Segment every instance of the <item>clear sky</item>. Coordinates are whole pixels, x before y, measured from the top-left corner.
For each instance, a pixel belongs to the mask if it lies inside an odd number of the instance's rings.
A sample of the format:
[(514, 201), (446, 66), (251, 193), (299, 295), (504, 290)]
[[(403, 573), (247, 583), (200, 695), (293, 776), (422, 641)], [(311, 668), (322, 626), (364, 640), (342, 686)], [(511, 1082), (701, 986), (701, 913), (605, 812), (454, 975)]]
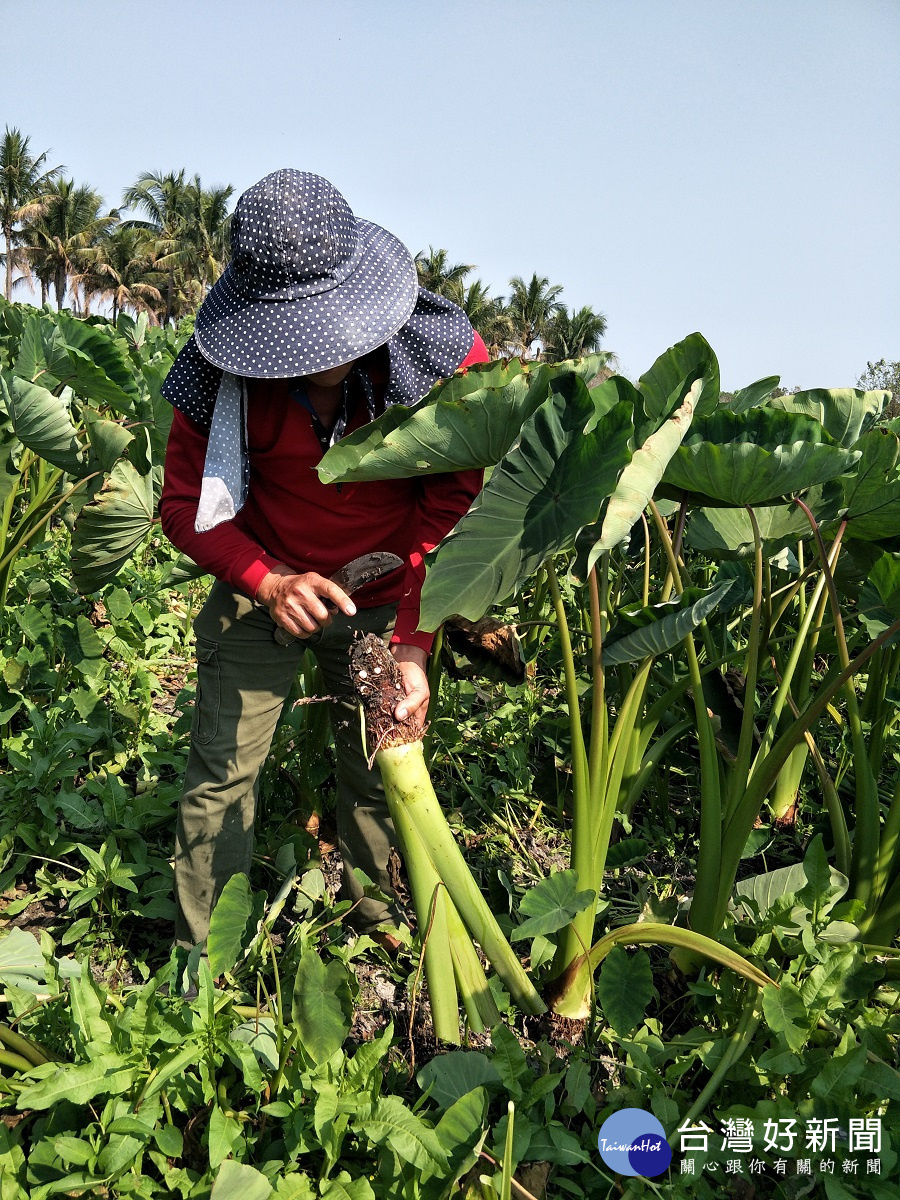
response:
[(113, 205), (141, 171), (185, 168), (208, 185), (230, 182), (240, 191), (271, 170), (287, 165), (325, 175), (342, 190), (356, 212), (398, 233), (412, 251), (440, 245), (502, 294), (512, 274), (549, 276), (570, 306), (589, 304), (608, 316), (607, 347), (618, 352), (622, 372), (637, 377), (665, 347), (695, 329), (705, 333), (720, 358), (723, 386), (732, 389), (777, 372), (786, 386), (852, 386), (868, 360), (900, 359), (900, 68), (899, 0), (272, 0), (80, 0), (6, 0), (0, 123), (18, 127), (78, 181), (92, 184)]

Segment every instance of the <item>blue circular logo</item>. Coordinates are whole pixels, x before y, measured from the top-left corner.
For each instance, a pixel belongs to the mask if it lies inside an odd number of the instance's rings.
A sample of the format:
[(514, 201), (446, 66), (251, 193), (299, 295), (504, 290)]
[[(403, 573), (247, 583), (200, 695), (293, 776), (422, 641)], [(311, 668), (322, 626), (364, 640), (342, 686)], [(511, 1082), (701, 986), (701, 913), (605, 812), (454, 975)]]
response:
[(664, 1173), (672, 1161), (672, 1150), (667, 1141), (664, 1127), (653, 1115), (636, 1108), (624, 1108), (611, 1115), (602, 1125), (598, 1135), (598, 1147), (604, 1163), (618, 1174), (625, 1176), (655, 1177)]

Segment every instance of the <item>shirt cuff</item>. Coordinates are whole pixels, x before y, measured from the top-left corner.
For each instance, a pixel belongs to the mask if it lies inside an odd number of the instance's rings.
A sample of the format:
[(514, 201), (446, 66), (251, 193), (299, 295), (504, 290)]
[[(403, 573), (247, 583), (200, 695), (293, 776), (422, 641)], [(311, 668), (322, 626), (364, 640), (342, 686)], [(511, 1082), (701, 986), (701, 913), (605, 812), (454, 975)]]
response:
[(264, 552), (233, 577), (232, 582), (242, 591), (254, 600), (262, 581), (272, 569), (280, 565), (280, 560)]

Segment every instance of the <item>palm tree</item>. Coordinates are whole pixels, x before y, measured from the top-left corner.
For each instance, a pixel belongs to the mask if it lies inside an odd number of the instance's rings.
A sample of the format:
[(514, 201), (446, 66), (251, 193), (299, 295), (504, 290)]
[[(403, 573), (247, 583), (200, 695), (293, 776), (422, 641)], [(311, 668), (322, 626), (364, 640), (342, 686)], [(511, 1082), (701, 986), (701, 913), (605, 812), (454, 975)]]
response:
[(555, 362), (582, 357), (597, 351), (607, 328), (607, 321), (603, 314), (594, 312), (588, 305), (572, 313), (561, 305), (546, 328), (542, 359), (549, 362)]
[(165, 307), (165, 322), (173, 316), (175, 293), (175, 275), (178, 264), (179, 240), (186, 223), (188, 203), (184, 169), (178, 172), (144, 172), (134, 184), (124, 190), (123, 205), (141, 211), (148, 217), (146, 221), (132, 220), (126, 223), (131, 227), (144, 229), (154, 237), (154, 247), (160, 267), (167, 272), (167, 287)]
[(146, 312), (153, 324), (158, 323), (156, 313), (163, 307), (163, 296), (153, 280), (159, 280), (150, 242), (143, 231), (120, 225), (103, 235), (96, 247), (96, 256), (83, 273), (73, 279), (73, 285), (82, 287), (86, 302), (95, 295), (111, 298), (112, 304), (112, 319), (114, 324), (121, 309), (130, 309), (135, 313)]
[(199, 283), (199, 303), (220, 276), (229, 258), (228, 237), (230, 221), (228, 202), (233, 192), (231, 185), (203, 189), (199, 176), (195, 176), (187, 188), (185, 198), (186, 223), (179, 240), (178, 266), (186, 277)]
[(466, 275), (475, 269), (473, 265), (460, 263), (452, 264), (448, 262), (448, 251), (444, 249), (435, 249), (430, 245), (428, 251), (421, 251), (414, 256), (420, 285), (430, 291), (443, 296), (459, 304), (463, 294), (463, 281)]
[(561, 285), (551, 285), (546, 277), (539, 277), (535, 273), (528, 284), (517, 275), (510, 280), (511, 295), (505, 307), (513, 326), (513, 344), (519, 348), (523, 360), (527, 359), (532, 345), (536, 341), (545, 339), (551, 322), (562, 306), (558, 298), (563, 289)]
[(11, 296), (13, 267), (25, 262), (24, 256), (16, 249), (23, 236), (16, 227), (41, 215), (45, 205), (44, 195), (52, 181), (65, 169), (61, 166), (46, 168), (48, 150), (35, 157), (29, 151), (29, 138), (23, 136), (19, 129), (7, 126), (0, 147), (0, 222), (5, 244), (5, 295), (8, 300)]
[(227, 261), (228, 202), (233, 190), (230, 186), (220, 186), (205, 190), (198, 175), (192, 181), (185, 181), (185, 171), (144, 173), (134, 185), (125, 190), (123, 201), (125, 205), (143, 212), (147, 220), (129, 220), (130, 227), (143, 229), (153, 236), (157, 267), (166, 273), (165, 320), (173, 319), (197, 308), (208, 290), (220, 275)]
[(504, 298), (500, 297), (492, 297), (486, 285), (477, 278), (465, 288), (459, 300), (460, 306), (466, 313), (472, 325), (482, 337), (491, 355), (495, 357), (501, 355), (514, 338), (514, 328), (505, 308)]
[[(43, 213), (32, 220), (22, 232), (27, 244), (27, 255), (33, 271), (41, 282), (43, 295), (49, 283), (53, 282), (58, 310), (62, 308), (69, 286), (69, 276), (79, 276), (96, 257), (96, 243), (116, 225), (119, 215), (114, 211), (101, 215), (102, 197), (87, 185), (76, 186), (73, 180), (55, 179), (46, 194)], [(73, 299), (77, 300), (77, 288)]]

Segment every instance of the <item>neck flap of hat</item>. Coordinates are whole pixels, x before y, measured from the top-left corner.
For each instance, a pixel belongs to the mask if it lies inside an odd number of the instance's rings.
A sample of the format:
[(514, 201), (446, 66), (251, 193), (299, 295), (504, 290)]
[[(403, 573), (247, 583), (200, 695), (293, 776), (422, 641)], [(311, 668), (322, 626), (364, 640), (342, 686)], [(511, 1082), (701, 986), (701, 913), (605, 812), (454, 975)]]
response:
[[(450, 301), (420, 288), (416, 307), (405, 325), (386, 343), (389, 356), (389, 379), (385, 396), (385, 408), (398, 404), (411, 405), (423, 398), (438, 380), (452, 375), (471, 350), (473, 339), (472, 327), (465, 313)], [(179, 353), (162, 386), (162, 395), (179, 411), (208, 433), (211, 427), (217, 398), (224, 372), (205, 360), (192, 336)]]
[[(195, 526), (196, 532), (204, 532), (235, 516), (246, 500), (249, 481), (249, 460), (247, 448), (247, 390), (245, 380), (213, 366), (201, 354), (193, 335), (178, 355), (162, 386), (162, 395), (178, 410), (210, 435)], [(474, 330), (464, 312), (446, 299), (420, 288), (417, 305), (406, 324), (387, 342), (390, 370), (384, 406), (411, 405), (423, 398), (438, 380), (452, 375), (470, 352)]]

